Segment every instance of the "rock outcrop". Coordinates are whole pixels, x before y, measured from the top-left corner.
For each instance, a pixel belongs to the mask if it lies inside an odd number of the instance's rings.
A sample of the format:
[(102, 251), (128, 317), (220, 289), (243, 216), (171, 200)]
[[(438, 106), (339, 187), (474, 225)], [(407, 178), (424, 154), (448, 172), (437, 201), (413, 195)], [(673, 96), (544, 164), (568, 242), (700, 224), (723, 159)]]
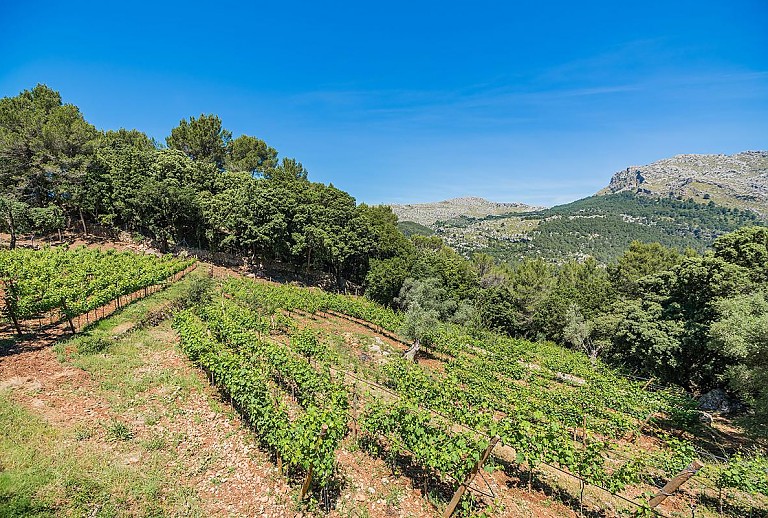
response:
[(690, 198), (705, 203), (712, 201), (719, 205), (753, 210), (763, 215), (768, 215), (768, 151), (749, 151), (730, 155), (701, 155), (685, 154), (662, 160), (643, 166), (633, 166), (614, 174), (608, 186), (597, 194), (607, 194), (628, 191), (651, 196), (670, 197), (686, 200)]

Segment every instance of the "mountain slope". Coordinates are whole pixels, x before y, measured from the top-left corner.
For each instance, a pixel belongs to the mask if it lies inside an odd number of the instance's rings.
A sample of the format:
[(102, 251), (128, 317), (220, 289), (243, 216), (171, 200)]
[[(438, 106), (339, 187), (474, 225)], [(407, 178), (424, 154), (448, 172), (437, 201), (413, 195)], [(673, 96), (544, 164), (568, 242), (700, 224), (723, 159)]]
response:
[(703, 252), (717, 236), (748, 224), (759, 224), (762, 220), (759, 215), (751, 211), (717, 206), (713, 203), (703, 204), (666, 198), (655, 198), (623, 192), (601, 196), (594, 196), (564, 205), (537, 211), (479, 218), (462, 217), (434, 224), (435, 232), (445, 240), (447, 244), (466, 256), (476, 252), (487, 253), (499, 259), (515, 261), (527, 257), (540, 257), (553, 262), (580, 259), (590, 255), (604, 263), (610, 262), (622, 254), (632, 241), (655, 242), (682, 250), (689, 247)]
[(659, 197), (670, 197), (678, 199), (692, 199), (699, 202), (713, 201), (722, 206), (753, 210), (763, 215), (768, 215), (768, 151), (749, 151), (730, 155), (680, 155), (643, 166), (632, 166), (615, 174), (606, 188), (597, 194), (608, 194), (626, 191)]
[(390, 206), (400, 221), (411, 221), (426, 226), (431, 226), (437, 222), (462, 216), (479, 217), (535, 210), (538, 208), (520, 203), (499, 203), (490, 201), (477, 197), (462, 197), (436, 202), (413, 204), (394, 204)]
[(717, 236), (748, 224), (763, 224), (768, 213), (768, 152), (756, 151), (729, 155), (680, 155), (644, 166), (633, 166), (615, 174), (607, 187), (594, 196), (548, 209), (527, 208), (521, 204), (496, 204), (477, 198), (462, 198), (429, 204), (392, 206), (401, 221), (415, 220), (432, 230), (454, 249), (466, 256), (476, 252), (484, 252), (500, 259), (513, 261), (532, 256), (555, 262), (592, 256), (605, 263), (612, 261), (625, 250), (632, 240), (661, 243), (681, 250), (689, 247), (703, 252)]

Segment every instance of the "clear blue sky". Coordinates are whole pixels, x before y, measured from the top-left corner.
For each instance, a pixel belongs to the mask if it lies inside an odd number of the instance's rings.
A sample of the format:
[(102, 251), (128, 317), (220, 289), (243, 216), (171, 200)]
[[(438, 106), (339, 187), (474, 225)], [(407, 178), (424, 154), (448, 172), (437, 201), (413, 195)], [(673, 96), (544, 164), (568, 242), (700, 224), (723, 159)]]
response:
[(598, 2), (420, 1), (344, 2), (146, 2), (0, 2), (0, 96), (11, 96), (40, 82), (62, 92), (65, 102), (77, 104), (91, 123), (102, 129), (137, 128), (162, 141), (182, 117), (215, 112), (236, 136), (243, 133), (263, 138), (284, 156), (296, 157), (307, 166), (312, 180), (332, 183), (368, 203), (429, 201), (472, 194), (495, 200), (549, 205), (581, 198), (605, 186), (614, 171), (681, 153), (728, 153), (768, 148), (768, 0)]

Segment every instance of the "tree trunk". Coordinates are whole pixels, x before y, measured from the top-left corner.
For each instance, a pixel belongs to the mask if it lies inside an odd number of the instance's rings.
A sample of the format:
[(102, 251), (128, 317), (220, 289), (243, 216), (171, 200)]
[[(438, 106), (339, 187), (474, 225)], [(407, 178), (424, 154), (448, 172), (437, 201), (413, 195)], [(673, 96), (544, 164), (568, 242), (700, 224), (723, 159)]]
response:
[(16, 242), (17, 240), (16, 235), (15, 222), (13, 216), (12, 210), (9, 210), (7, 217), (7, 223), (9, 228), (10, 238), (10, 244), (9, 248), (13, 250), (16, 246)]
[(13, 324), (18, 336), (22, 336), (23, 334), (20, 324), (16, 315), (14, 311), (9, 308), (9, 314), (13, 323)]
[(417, 361), (416, 360), (416, 356), (420, 348), (420, 341), (417, 339), (415, 339), (413, 344), (410, 349), (403, 354), (403, 358), (413, 362)]
[(82, 226), (83, 232), (86, 236), (88, 234), (88, 230), (86, 224), (83, 213), (82, 208), (79, 208), (79, 214)]

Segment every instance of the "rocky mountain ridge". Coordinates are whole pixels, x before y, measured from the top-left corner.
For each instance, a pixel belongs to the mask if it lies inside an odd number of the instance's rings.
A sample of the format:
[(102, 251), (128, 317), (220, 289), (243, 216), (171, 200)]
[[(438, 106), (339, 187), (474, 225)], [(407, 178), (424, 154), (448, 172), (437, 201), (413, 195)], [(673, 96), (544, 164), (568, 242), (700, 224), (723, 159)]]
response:
[(607, 264), (621, 254), (634, 239), (646, 242), (657, 242), (681, 250), (688, 248), (704, 251), (716, 237), (746, 224), (764, 224), (768, 215), (768, 151), (750, 151), (731, 155), (680, 155), (642, 166), (632, 166), (613, 175), (609, 185), (593, 196), (548, 209), (535, 208), (518, 203), (497, 203), (474, 197), (460, 198), (433, 203), (391, 206), (402, 222), (414, 221), (409, 229), (412, 233), (437, 234), (449, 246), (468, 258), (475, 252), (484, 252), (502, 260), (516, 261), (526, 257), (540, 257), (552, 262), (583, 258), (590, 255)]
[(597, 194), (608, 194), (628, 191), (643, 195), (675, 198), (681, 200), (691, 199), (705, 203), (712, 201), (721, 206), (752, 210), (762, 215), (768, 214), (768, 151), (747, 151), (732, 155), (714, 154), (685, 154), (662, 160), (643, 166), (632, 166), (614, 174), (608, 186)]
[(474, 217), (474, 218), (520, 212), (526, 212), (540, 209), (541, 208), (519, 203), (504, 203), (494, 202), (478, 197), (461, 197), (435, 202), (412, 204), (395, 204), (389, 205), (401, 221), (412, 221), (430, 227), (439, 221), (444, 221), (463, 216)]

